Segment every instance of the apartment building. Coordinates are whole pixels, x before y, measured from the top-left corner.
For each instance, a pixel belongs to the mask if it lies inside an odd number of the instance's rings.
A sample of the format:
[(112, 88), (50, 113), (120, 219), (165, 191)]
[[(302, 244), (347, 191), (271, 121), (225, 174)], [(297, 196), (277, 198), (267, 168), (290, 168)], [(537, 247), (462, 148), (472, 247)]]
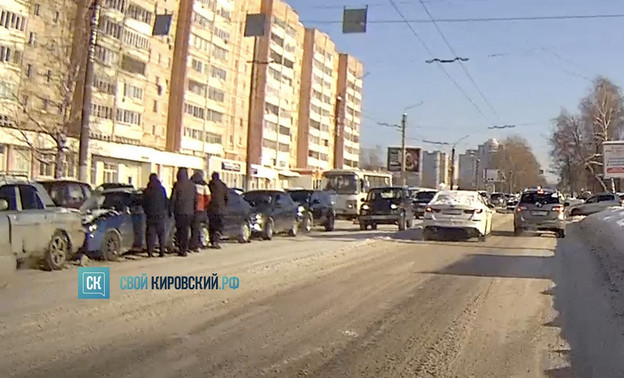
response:
[(338, 82), (338, 104), (336, 113), (338, 116), (338, 124), (335, 135), (334, 162), (334, 167), (339, 169), (346, 168), (357, 168), (359, 165), (361, 125), (362, 94), (363, 86), (364, 68), (362, 62), (348, 54), (339, 54)]
[(297, 151), (297, 168), (318, 171), (333, 169), (335, 134), (335, 114), (337, 94), (339, 54), (337, 53), (335, 45), (328, 35), (316, 29), (306, 29), (305, 32), (300, 95), (298, 132)]
[(252, 164), (251, 170), (253, 176), (251, 182), (252, 188), (282, 186), (288, 178), (298, 175), (290, 170), (297, 166), (297, 133), (301, 75), (305, 30), (296, 12), (285, 2), (277, 0), (262, 0), (261, 11), (267, 16), (268, 24), (265, 37), (259, 38), (256, 46), (254, 91), (247, 153)]
[(450, 182), (449, 161), (446, 153), (441, 151), (423, 151), (422, 156), (422, 173), (421, 186), (436, 189), (442, 184), (449, 184)]
[(5, 0), (0, 3), (0, 171), (9, 170), (28, 171), (30, 166), (22, 163), (25, 149), (26, 145), (14, 131), (17, 121), (16, 117), (20, 114), (19, 97), (19, 90), (21, 79), (21, 64), (26, 38), (26, 29), (29, 17), (28, 1), (16, 0)]

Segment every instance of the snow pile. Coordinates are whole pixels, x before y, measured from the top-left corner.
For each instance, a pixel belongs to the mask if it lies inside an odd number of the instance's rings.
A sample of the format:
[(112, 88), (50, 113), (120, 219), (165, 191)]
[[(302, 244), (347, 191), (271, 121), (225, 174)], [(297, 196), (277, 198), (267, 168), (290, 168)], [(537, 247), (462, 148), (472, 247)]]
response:
[(624, 253), (624, 207), (612, 207), (605, 210), (588, 216), (580, 222), (583, 229), (589, 231), (587, 237), (592, 236), (609, 243), (623, 253)]
[(438, 205), (459, 206), (478, 207), (479, 202), (477, 193), (470, 192), (454, 191), (444, 191), (436, 194), (436, 195), (430, 203), (430, 205)]

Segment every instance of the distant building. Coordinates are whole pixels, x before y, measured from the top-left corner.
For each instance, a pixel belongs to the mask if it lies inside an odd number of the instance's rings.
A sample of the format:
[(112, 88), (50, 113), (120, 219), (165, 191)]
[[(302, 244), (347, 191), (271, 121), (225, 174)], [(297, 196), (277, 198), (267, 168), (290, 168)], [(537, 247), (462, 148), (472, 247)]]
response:
[(476, 178), (476, 171), (475, 173), (477, 158), (477, 150), (468, 150), (463, 154), (459, 154), (458, 185), (460, 189), (475, 189), (476, 187), (475, 176)]
[(477, 149), (469, 149), (463, 154), (459, 154), (459, 172), (458, 183), (461, 189), (485, 189), (483, 179), (485, 170), (494, 168), (494, 158), (500, 146), (499, 142), (492, 138), (477, 147)]
[(422, 157), (422, 171), (421, 186), (432, 188), (438, 188), (441, 183), (449, 184), (449, 163), (447, 155), (445, 152), (437, 151), (430, 151), (428, 152), (423, 152)]

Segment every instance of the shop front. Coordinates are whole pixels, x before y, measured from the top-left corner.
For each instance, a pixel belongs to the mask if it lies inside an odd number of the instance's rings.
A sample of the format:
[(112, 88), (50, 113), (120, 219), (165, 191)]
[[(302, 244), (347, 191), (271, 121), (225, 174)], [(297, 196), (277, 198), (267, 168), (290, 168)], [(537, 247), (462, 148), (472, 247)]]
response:
[(212, 174), (212, 172), (218, 172), (222, 181), (229, 187), (242, 189), (245, 185), (246, 171), (246, 164), (243, 162), (225, 159), (213, 156), (207, 160), (207, 168), (208, 176)]
[(275, 169), (254, 164), (252, 164), (251, 169), (252, 178), (250, 181), (250, 190), (259, 189), (272, 189), (281, 188), (278, 184), (278, 173)]

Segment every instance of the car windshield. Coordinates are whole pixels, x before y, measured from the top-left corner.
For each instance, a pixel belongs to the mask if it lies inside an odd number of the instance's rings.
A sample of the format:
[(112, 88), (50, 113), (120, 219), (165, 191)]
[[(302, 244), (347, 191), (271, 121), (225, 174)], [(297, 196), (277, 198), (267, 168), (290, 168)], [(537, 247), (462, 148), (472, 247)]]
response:
[(298, 203), (306, 203), (308, 202), (311, 195), (312, 194), (308, 191), (293, 191), (289, 192), (290, 195), (293, 200), (294, 201)]
[(504, 195), (500, 193), (492, 193), (490, 197), (492, 201), (493, 200), (499, 200), (504, 197)]
[(272, 198), (271, 194), (263, 192), (248, 192), (243, 194), (243, 198), (252, 206), (255, 207), (260, 206), (264, 206), (268, 205), (272, 203)]
[(536, 204), (538, 203), (542, 205), (551, 204), (559, 204), (560, 202), (559, 196), (555, 193), (544, 193), (531, 192), (527, 193), (524, 193), (521, 198), (520, 202), (526, 204)]
[(419, 200), (423, 200), (430, 201), (435, 196), (436, 192), (428, 191), (426, 192), (422, 191), (424, 192), (419, 192), (415, 195), (415, 199)]
[(87, 199), (80, 209), (84, 211), (100, 209), (110, 209), (119, 211), (125, 208), (130, 205), (130, 200), (131, 194), (127, 192), (115, 192), (99, 193), (95, 192), (92, 196)]
[(338, 194), (356, 194), (358, 191), (358, 181), (357, 176), (350, 174), (352, 175), (333, 175), (324, 177), (321, 184), (322, 190), (327, 191), (332, 191)]
[(368, 201), (384, 200), (397, 199), (401, 197), (401, 189), (376, 189), (369, 192), (368, 197)]

